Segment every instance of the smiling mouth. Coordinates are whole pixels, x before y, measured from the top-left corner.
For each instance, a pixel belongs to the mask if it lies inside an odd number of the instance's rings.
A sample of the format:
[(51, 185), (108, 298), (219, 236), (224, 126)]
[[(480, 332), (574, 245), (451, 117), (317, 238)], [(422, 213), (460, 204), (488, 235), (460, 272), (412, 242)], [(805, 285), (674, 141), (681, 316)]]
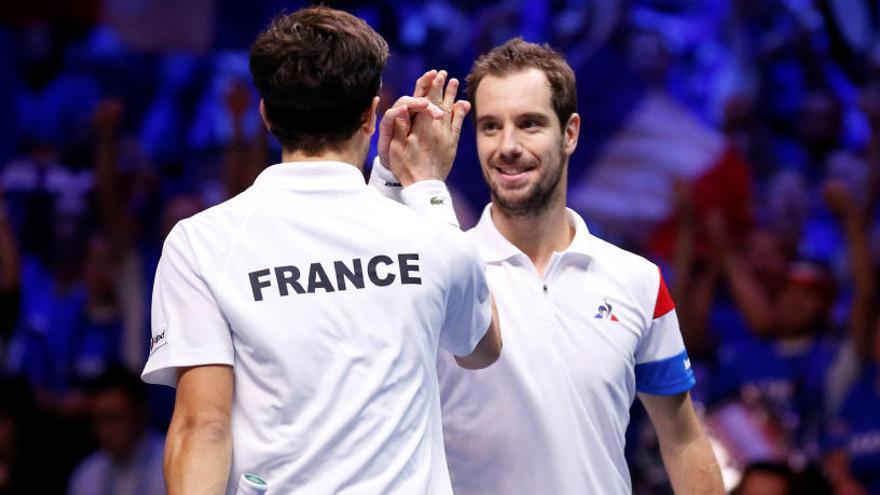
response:
[(533, 167), (523, 167), (501, 166), (495, 166), (494, 168), (500, 175), (513, 178), (521, 176), (530, 171), (533, 170)]

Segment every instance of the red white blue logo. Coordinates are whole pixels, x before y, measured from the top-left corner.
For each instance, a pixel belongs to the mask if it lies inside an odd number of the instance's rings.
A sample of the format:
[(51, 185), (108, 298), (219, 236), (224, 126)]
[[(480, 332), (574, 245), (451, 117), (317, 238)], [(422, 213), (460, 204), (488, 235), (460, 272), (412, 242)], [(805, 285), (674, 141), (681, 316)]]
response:
[(617, 322), (618, 318), (613, 313), (613, 307), (606, 299), (604, 304), (600, 305), (597, 310), (597, 314), (593, 318), (599, 319), (603, 319)]

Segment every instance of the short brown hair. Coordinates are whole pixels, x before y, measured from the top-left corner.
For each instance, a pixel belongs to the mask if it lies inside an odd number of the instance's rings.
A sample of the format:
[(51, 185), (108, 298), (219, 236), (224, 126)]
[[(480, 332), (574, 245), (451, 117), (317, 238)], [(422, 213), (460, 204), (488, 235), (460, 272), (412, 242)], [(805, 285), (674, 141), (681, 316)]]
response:
[(362, 20), (348, 13), (322, 6), (314, 6), (276, 17), (257, 37), (250, 49), (250, 68), (254, 81), (263, 100), (270, 130), (286, 149), (315, 153), (338, 146), (352, 137), (361, 124), (361, 117), (379, 91), (382, 71), (388, 58), (388, 46), (384, 39)]
[(521, 37), (516, 37), (480, 56), (475, 62), (466, 78), (466, 94), (474, 110), (473, 115), (476, 115), (476, 104), (475, 97), (479, 84), (486, 75), (503, 76), (534, 68), (543, 72), (549, 81), (551, 92), (551, 100), (554, 111), (563, 129), (571, 115), (577, 111), (576, 81), (574, 72), (563, 56), (546, 44), (537, 44), (524, 41)]

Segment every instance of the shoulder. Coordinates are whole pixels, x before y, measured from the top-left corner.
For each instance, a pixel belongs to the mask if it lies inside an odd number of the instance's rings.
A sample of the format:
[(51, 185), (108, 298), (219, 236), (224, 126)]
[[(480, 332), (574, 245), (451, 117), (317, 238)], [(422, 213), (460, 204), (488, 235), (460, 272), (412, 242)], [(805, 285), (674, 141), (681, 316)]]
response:
[(463, 231), (456, 227), (451, 225), (439, 222), (432, 222), (432, 230), (431, 234), (432, 238), (436, 240), (438, 247), (460, 255), (479, 257), (476, 248), (476, 242), (474, 237), (470, 231)]
[(598, 271), (612, 283), (623, 288), (652, 309), (658, 297), (658, 293), (664, 288), (665, 284), (662, 284), (660, 271), (658, 266), (644, 257), (619, 247), (591, 234), (594, 252), (593, 261)]
[(232, 250), (238, 237), (249, 219), (259, 207), (266, 194), (271, 194), (271, 191), (259, 191), (253, 186), (238, 195), (177, 222), (166, 237), (163, 246), (163, 256), (167, 256), (170, 250), (180, 254), (194, 262), (215, 264), (219, 266)]
[(271, 194), (271, 190), (260, 190), (254, 186), (250, 188), (235, 196), (213, 206), (207, 208), (187, 218), (180, 220), (175, 227), (181, 227), (193, 235), (203, 236), (212, 234), (216, 236), (228, 235), (228, 228), (244, 222), (263, 201)]

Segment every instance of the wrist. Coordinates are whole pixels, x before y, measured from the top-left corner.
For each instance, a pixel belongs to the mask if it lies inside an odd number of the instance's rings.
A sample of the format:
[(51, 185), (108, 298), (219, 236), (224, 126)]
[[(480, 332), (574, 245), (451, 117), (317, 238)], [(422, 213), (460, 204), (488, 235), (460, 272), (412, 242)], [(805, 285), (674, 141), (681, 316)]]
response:
[(445, 179), (436, 177), (432, 174), (419, 173), (415, 174), (406, 174), (401, 174), (400, 181), (401, 187), (406, 188), (412, 186), (420, 182), (433, 181), (439, 181), (441, 182)]
[(390, 170), (383, 165), (378, 156), (373, 159), (373, 164), (368, 183), (372, 187), (384, 196), (398, 202), (402, 202), (401, 197), (402, 183), (392, 173)]
[(460, 228), (454, 209), (451, 195), (445, 183), (435, 179), (429, 179), (415, 182), (401, 190), (401, 196), (402, 202), (425, 217), (432, 218), (454, 226)]

